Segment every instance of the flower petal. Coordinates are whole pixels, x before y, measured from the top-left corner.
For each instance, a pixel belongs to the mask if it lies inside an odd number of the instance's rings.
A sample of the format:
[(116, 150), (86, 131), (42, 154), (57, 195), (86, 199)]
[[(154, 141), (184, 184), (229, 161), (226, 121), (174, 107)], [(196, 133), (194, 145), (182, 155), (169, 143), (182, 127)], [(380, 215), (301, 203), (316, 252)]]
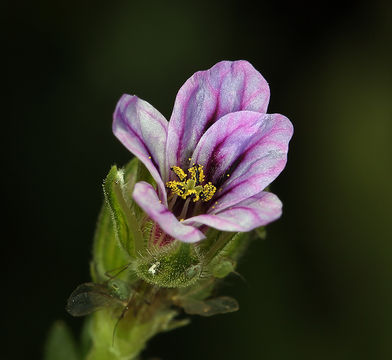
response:
[(235, 205), (239, 202), (260, 192), (274, 180), (283, 169), (287, 160), (288, 143), (293, 133), (292, 123), (282, 115), (276, 114), (270, 115), (247, 111), (241, 111), (228, 114), (216, 122), (201, 138), (192, 158), (193, 162), (203, 165), (206, 179), (214, 184), (219, 189), (213, 199), (219, 203), (214, 206), (218, 210)]
[(119, 101), (116, 107), (113, 117), (113, 131), (115, 135), (129, 151), (139, 158), (150, 172), (157, 184), (160, 191), (161, 198), (166, 202), (166, 193), (165, 186), (162, 180), (166, 178), (165, 153), (168, 121), (155, 108), (145, 101), (140, 99), (136, 96), (124, 94)]
[(276, 195), (268, 192), (261, 192), (241, 202), (234, 206), (219, 212), (201, 215), (196, 216), (185, 220), (183, 223), (198, 226), (202, 224), (224, 231), (237, 232), (244, 232), (252, 230), (258, 227), (263, 226), (279, 218), (282, 212), (282, 203)]
[(205, 238), (204, 234), (199, 230), (189, 225), (184, 225), (184, 222), (179, 222), (175, 216), (161, 203), (154, 188), (149, 184), (145, 182), (137, 182), (134, 188), (133, 197), (136, 202), (148, 215), (152, 219), (157, 222), (162, 229), (164, 231), (171, 236), (181, 241), (191, 243), (199, 241)]
[(265, 113), (269, 102), (269, 87), (266, 81), (258, 71), (247, 61), (223, 61), (218, 63), (209, 70), (197, 72), (182, 86), (177, 95), (172, 115), (169, 123), (167, 149), (167, 167), (175, 165), (185, 168), (189, 163), (188, 159), (191, 155), (201, 137), (210, 126), (217, 120), (228, 113), (243, 110), (248, 110)]

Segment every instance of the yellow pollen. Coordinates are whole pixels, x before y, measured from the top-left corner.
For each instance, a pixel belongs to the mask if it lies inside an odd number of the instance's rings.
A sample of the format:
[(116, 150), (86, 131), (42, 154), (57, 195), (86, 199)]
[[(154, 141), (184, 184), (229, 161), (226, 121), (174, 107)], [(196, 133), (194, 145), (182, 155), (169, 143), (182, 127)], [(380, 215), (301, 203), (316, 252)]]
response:
[(210, 182), (204, 185), (205, 177), (202, 165), (194, 164), (195, 165), (188, 169), (189, 177), (180, 167), (176, 166), (172, 166), (171, 168), (175, 174), (176, 174), (180, 181), (170, 181), (166, 183), (166, 187), (167, 187), (175, 194), (179, 196), (183, 199), (185, 199), (189, 196), (193, 198), (193, 202), (199, 201), (200, 199), (205, 202), (210, 200), (216, 192), (216, 187)]
[(230, 177), (230, 174), (227, 174), (227, 177)]
[(183, 222), (184, 221), (183, 217), (181, 220), (180, 218), (180, 222)]
[(151, 156), (147, 157), (150, 159), (151, 159)]
[(182, 181), (188, 176), (185, 173), (180, 167), (176, 166), (172, 166), (171, 168), (176, 175), (177, 175), (180, 180), (181, 181)]

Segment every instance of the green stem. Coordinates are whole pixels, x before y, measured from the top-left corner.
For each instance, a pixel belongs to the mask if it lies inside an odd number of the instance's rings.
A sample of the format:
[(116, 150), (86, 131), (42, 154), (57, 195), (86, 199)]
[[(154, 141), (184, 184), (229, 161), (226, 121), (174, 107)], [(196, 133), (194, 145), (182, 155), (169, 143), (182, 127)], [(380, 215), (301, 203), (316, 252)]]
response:
[[(103, 309), (93, 314), (90, 330), (93, 345), (85, 360), (136, 360), (145, 347), (149, 339), (160, 332), (169, 330), (173, 325), (173, 319), (177, 315), (177, 311), (171, 309), (166, 302), (166, 297), (165, 290), (161, 290), (144, 282), (141, 282), (131, 297), (127, 306), (122, 309), (116, 309), (115, 313), (112, 309)], [(112, 334), (115, 329), (116, 323), (118, 323), (115, 335)]]

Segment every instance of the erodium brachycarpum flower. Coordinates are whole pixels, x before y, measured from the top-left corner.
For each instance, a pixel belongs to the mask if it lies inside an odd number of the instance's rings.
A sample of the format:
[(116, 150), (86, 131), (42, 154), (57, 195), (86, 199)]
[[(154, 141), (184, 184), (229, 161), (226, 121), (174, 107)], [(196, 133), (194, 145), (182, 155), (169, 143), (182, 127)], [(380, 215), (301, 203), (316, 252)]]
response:
[(282, 210), (282, 204), (278, 197), (264, 189), (282, 172), (287, 160), (288, 144), (293, 132), (293, 125), (283, 114), (266, 114), (270, 94), (269, 87), (265, 79), (248, 61), (221, 61), (206, 71), (199, 71), (186, 81), (177, 94), (172, 114), (169, 122), (151, 105), (138, 97), (125, 94), (121, 97), (114, 112), (113, 133), (148, 169), (156, 183), (156, 187), (143, 181), (135, 184), (132, 197), (142, 210), (171, 238), (190, 243), (202, 240), (208, 227), (229, 232), (246, 232), (269, 223), (280, 217)]

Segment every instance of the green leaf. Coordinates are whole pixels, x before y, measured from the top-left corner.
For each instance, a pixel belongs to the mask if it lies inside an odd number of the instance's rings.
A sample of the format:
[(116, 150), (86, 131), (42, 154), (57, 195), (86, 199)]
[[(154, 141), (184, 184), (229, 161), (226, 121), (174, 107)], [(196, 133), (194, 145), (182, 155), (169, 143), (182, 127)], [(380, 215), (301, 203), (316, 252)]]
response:
[(216, 278), (210, 277), (206, 279), (201, 279), (196, 283), (186, 288), (182, 288), (178, 290), (178, 295), (174, 298), (176, 303), (180, 303), (177, 305), (182, 306), (182, 299), (190, 299), (202, 301), (210, 297), (211, 296), (216, 285)]
[(81, 360), (75, 341), (70, 331), (66, 325), (63, 321), (56, 321), (53, 325), (50, 331), (45, 345), (44, 356), (44, 360)]
[(143, 237), (136, 217), (130, 206), (130, 198), (124, 196), (124, 191), (127, 195), (128, 187), (124, 181), (124, 170), (118, 170), (116, 166), (113, 166), (103, 184), (105, 198), (112, 215), (114, 232), (119, 243), (126, 253), (135, 258), (137, 253), (143, 249)]

